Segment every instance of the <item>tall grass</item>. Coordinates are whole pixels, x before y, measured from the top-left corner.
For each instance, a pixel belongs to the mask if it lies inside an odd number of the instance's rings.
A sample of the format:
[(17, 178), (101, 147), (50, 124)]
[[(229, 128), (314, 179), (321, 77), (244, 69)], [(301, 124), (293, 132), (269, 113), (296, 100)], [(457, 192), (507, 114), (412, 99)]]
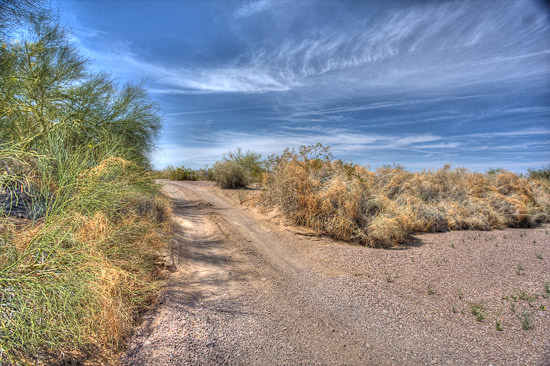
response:
[[(158, 254), (170, 236), (169, 205), (153, 183), (148, 167), (148, 155), (159, 127), (158, 111), (139, 86), (127, 85), (119, 89), (106, 75), (89, 73), (85, 62), (67, 40), (65, 31), (42, 14), (30, 17), (29, 28), (19, 41), (6, 44), (3, 38), (0, 53), (0, 199), (0, 347), (0, 364), (50, 364), (74, 362), (116, 363), (116, 357), (140, 312), (149, 305), (159, 284)], [(13, 212), (23, 204), (24, 219), (14, 217)]]
[(385, 167), (372, 171), (360, 166), (332, 159), (328, 154), (309, 154), (323, 148), (318, 146), (304, 149), (299, 153), (287, 150), (284, 154), (271, 160), (271, 172), (265, 176), (261, 203), (266, 206), (277, 207), (296, 223), (309, 227), (322, 234), (375, 247), (386, 247), (402, 243), (414, 232), (430, 232), (466, 229), (485, 230), (508, 227), (530, 227), (542, 222), (550, 222), (550, 184), (547, 180), (529, 179), (504, 171), (489, 174), (473, 173), (461, 168), (452, 170), (448, 167), (436, 171), (410, 172), (401, 167)]
[[(170, 229), (165, 221), (169, 208), (150, 178), (149, 173), (136, 163), (106, 154), (95, 164), (86, 151), (76, 154), (66, 161), (60, 148), (61, 156), (36, 157), (29, 164), (34, 166), (24, 180), (33, 187), (32, 206), (45, 206), (45, 215), (34, 222), (16, 223), (5, 214), (0, 221), (1, 234), (0, 245), (0, 359), (4, 362), (56, 362), (100, 356), (106, 358), (114, 356), (136, 320), (137, 314), (149, 304), (159, 283), (157, 264), (159, 251), (166, 242)], [(57, 162), (56, 169), (52, 171), (52, 160)], [(54, 137), (52, 144), (58, 143)]]

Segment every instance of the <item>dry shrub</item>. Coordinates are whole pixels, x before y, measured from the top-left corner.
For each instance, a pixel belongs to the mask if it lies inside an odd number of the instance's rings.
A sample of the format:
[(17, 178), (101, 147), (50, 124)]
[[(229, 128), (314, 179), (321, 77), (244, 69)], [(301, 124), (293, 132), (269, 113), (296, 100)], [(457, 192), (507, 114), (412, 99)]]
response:
[(448, 167), (435, 171), (409, 172), (400, 167), (384, 167), (374, 171), (358, 166), (328, 159), (312, 159), (287, 152), (284, 156), (278, 157), (270, 173), (265, 175), (263, 180), (264, 190), (260, 202), (264, 206), (277, 208), (298, 224), (313, 228), (317, 233), (376, 247), (386, 247), (401, 243), (413, 232), (432, 232), (464, 229), (487, 230), (506, 227), (530, 227), (550, 220), (550, 182), (520, 177), (513, 173), (504, 171), (497, 174), (473, 173), (461, 168), (452, 170)]

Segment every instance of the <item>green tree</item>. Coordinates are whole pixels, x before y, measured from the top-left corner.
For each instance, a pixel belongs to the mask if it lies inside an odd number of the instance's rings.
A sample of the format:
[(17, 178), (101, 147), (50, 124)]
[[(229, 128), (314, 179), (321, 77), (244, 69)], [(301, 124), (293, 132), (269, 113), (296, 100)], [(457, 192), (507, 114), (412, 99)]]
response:
[(24, 40), (2, 45), (0, 52), (0, 142), (18, 142), (26, 149), (48, 154), (47, 142), (52, 134), (64, 136), (64, 145), (70, 152), (88, 147), (95, 151), (104, 150), (111, 145), (119, 146), (118, 156), (143, 164), (148, 164), (148, 157), (160, 127), (157, 104), (151, 102), (140, 85), (127, 84), (120, 88), (103, 73), (91, 73), (87, 68), (87, 62), (69, 41), (65, 30), (46, 15), (38, 14), (30, 17), (28, 30), (25, 34)]

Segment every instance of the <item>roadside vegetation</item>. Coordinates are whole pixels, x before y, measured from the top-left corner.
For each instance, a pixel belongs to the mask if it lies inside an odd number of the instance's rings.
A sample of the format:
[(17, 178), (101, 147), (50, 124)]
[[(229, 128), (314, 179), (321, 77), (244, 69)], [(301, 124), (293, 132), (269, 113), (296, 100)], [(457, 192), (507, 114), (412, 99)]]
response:
[(2, 24), (0, 55), (0, 364), (82, 363), (89, 359), (99, 363), (112, 363), (141, 312), (150, 304), (160, 283), (158, 255), (170, 235), (170, 226), (166, 219), (171, 209), (153, 182), (149, 169), (148, 156), (160, 126), (157, 109), (139, 85), (118, 86), (105, 74), (91, 73), (86, 62), (68, 40), (67, 34), (48, 13), (30, 1), (8, 1), (2, 5), (3, 14), (12, 17)]
[(263, 188), (258, 202), (261, 206), (279, 210), (295, 223), (312, 229), (319, 234), (374, 247), (388, 247), (403, 243), (413, 232), (441, 232), (451, 230), (488, 230), (509, 227), (531, 227), (550, 221), (550, 185), (548, 169), (530, 170), (528, 176), (521, 176), (498, 168), (485, 173), (470, 172), (463, 168), (452, 169), (448, 166), (438, 170), (428, 170), (420, 172), (409, 172), (399, 165), (385, 166), (373, 171), (365, 167), (334, 159), (329, 147), (318, 144), (310, 146), (302, 146), (299, 150), (287, 149), (279, 155), (273, 155), (264, 160), (257, 154), (240, 150), (226, 155), (223, 160), (216, 163), (213, 170), (215, 179), (222, 188), (244, 188), (257, 181)]
[(388, 247), (404, 242), (411, 233), (469, 229), (486, 230), (508, 227), (531, 227), (550, 220), (550, 182), (537, 176), (523, 177), (503, 170), (492, 174), (473, 173), (462, 168), (452, 169), (448, 166), (435, 171), (409, 172), (399, 166), (388, 166), (372, 171), (361, 166), (332, 159), (331, 153), (320, 145), (301, 148), (299, 152), (287, 150), (281, 155), (272, 158), (270, 172), (264, 176), (261, 204), (279, 209), (296, 223), (313, 229), (320, 234), (375, 247)]
[(214, 178), (218, 185), (223, 188), (245, 188), (254, 183), (259, 183), (265, 170), (265, 163), (261, 159), (261, 155), (249, 151), (245, 153), (239, 148), (234, 152), (230, 152), (225, 155), (222, 161), (215, 162), (213, 169)]
[(214, 180), (213, 169), (206, 167), (201, 169), (195, 170), (182, 166), (177, 168), (169, 165), (165, 168), (154, 172), (153, 177), (157, 179), (168, 179), (178, 181), (189, 180), (193, 181), (202, 180)]

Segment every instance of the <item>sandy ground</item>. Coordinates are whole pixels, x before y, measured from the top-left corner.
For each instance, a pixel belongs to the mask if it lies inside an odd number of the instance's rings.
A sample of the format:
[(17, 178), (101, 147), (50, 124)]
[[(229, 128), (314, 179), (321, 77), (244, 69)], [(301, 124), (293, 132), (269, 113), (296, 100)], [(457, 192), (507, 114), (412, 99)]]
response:
[(416, 235), (407, 246), (391, 249), (373, 249), (312, 236), (305, 230), (289, 225), (280, 217), (260, 213), (257, 209), (245, 205), (254, 192), (223, 191), (207, 182), (163, 182), (165, 193), (174, 200), (176, 219), (180, 227), (167, 259), (174, 271), (153, 310), (146, 315), (130, 344), (122, 365), (411, 365), (428, 364), (471, 365), (550, 365), (550, 299), (544, 284), (550, 285), (550, 227), (484, 232), (469, 231)]

